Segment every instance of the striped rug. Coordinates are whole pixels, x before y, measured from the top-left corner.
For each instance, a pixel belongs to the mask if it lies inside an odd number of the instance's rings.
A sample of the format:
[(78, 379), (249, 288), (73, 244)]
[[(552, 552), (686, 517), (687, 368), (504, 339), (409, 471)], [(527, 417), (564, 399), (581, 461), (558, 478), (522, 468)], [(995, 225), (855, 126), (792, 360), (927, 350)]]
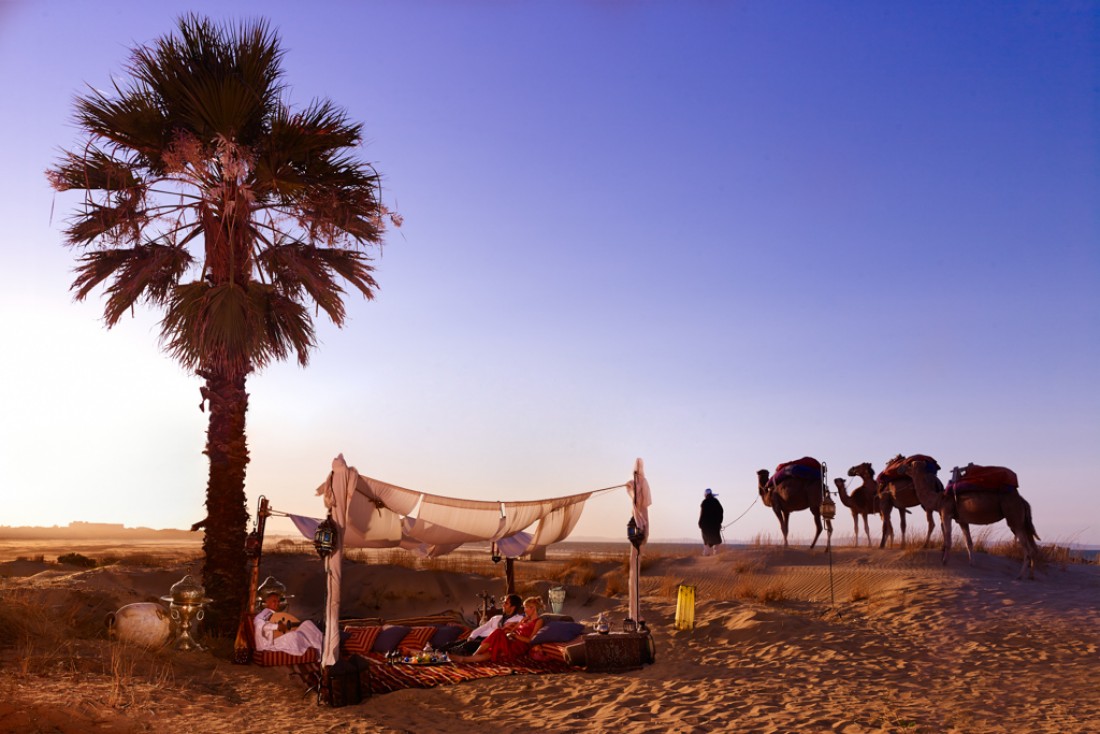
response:
[(428, 688), (470, 680), (508, 675), (561, 673), (576, 669), (562, 662), (555, 661), (539, 662), (527, 658), (511, 663), (453, 663), (430, 665), (419, 665), (396, 663), (386, 663), (382, 655), (372, 654), (366, 657), (372, 663), (370, 668), (372, 692), (377, 694), (412, 688)]

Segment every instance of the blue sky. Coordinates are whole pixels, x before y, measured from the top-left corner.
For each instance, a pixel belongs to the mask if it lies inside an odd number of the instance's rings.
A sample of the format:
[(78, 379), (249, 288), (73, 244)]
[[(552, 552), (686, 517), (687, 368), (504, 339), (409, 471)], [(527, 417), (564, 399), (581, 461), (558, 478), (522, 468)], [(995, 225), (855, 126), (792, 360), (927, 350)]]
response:
[[(693, 538), (703, 488), (714, 487), (730, 517), (749, 511), (725, 533), (728, 541), (779, 532), (774, 515), (756, 503), (755, 471), (809, 454), (827, 463), (832, 477), (865, 460), (877, 468), (896, 453), (929, 453), (945, 467), (975, 462), (1013, 467), (1045, 541), (1100, 543), (1100, 449), (1100, 125), (1100, 5), (1093, 3), (530, 2), (196, 3), (170, 8), (138, 2), (0, 2), (0, 77), (9, 100), (0, 122), (4, 167), (0, 182), (1, 241), (0, 481), (6, 504), (0, 524), (60, 524), (82, 520), (183, 528), (205, 514), (204, 414), (198, 411), (198, 382), (158, 351), (155, 313), (141, 312), (107, 333), (98, 297), (77, 305), (68, 293), (74, 254), (61, 246), (61, 225), (77, 199), (50, 191), (42, 171), (80, 137), (70, 121), (73, 95), (123, 73), (129, 48), (170, 31), (179, 12), (196, 11), (220, 20), (265, 17), (281, 32), (292, 101), (328, 97), (366, 126), (362, 157), (384, 174), (386, 200), (406, 217), (377, 258), (380, 295), (374, 303), (351, 298), (346, 329), (324, 325), (309, 368), (280, 364), (251, 378), (249, 503), (263, 493), (281, 510), (320, 515), (315, 489), (340, 451), (363, 473), (414, 489), (481, 499), (528, 499), (600, 488), (628, 480), (636, 457), (644, 458), (654, 493), (654, 538)], [(593, 500), (576, 534), (621, 538), (629, 511), (625, 492)], [(798, 513), (791, 532), (808, 537), (811, 517)]]

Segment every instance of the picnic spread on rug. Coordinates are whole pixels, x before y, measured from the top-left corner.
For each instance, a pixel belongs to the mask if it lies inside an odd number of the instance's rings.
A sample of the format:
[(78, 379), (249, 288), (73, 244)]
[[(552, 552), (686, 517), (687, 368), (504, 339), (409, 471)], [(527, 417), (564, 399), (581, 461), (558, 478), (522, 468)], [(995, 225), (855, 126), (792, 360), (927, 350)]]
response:
[[(340, 620), (342, 565), (344, 548), (402, 548), (427, 558), (447, 554), (467, 543), (490, 542), (495, 552), (512, 559), (565, 540), (575, 528), (587, 500), (594, 495), (625, 487), (633, 505), (627, 535), (631, 542), (629, 612), (633, 635), (649, 637), (641, 616), (639, 596), (640, 551), (648, 535), (648, 508), (652, 501), (641, 458), (636, 461), (633, 478), (626, 483), (586, 492), (534, 501), (484, 501), (453, 498), (408, 489), (361, 475), (338, 455), (327, 478), (315, 492), (322, 497), (329, 514), (325, 520), (271, 510), (263, 497), (248, 549), (253, 563), (249, 600), (256, 598), (264, 519), (271, 514), (287, 516), (305, 537), (312, 539), (325, 564), (326, 595), (323, 642), (319, 657), (314, 647), (299, 656), (269, 650), (257, 651), (253, 633), (238, 634), (236, 662), (290, 666), (311, 689), (329, 688), (329, 704), (338, 706), (345, 695), (334, 691), (333, 680), (343, 677), (357, 678), (374, 694), (407, 688), (421, 688), (502, 675), (557, 673), (587, 665), (585, 637), (590, 631), (563, 614), (543, 615), (544, 622), (525, 654), (506, 662), (452, 662), (443, 650), (449, 644), (467, 637), (471, 630), (459, 612), (401, 620)], [(652, 662), (652, 638), (643, 647), (640, 662)], [(630, 669), (626, 667), (597, 667), (601, 670)]]

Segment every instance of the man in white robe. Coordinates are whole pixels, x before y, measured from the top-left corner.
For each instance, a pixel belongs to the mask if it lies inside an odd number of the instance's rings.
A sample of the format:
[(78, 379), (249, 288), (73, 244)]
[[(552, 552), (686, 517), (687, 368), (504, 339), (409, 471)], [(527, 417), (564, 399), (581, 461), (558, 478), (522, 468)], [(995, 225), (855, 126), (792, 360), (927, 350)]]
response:
[(323, 641), (323, 632), (311, 621), (307, 620), (288, 631), (286, 622), (271, 622), (271, 617), (277, 612), (281, 601), (278, 593), (271, 593), (265, 599), (265, 608), (256, 614), (254, 620), (254, 634), (256, 649), (260, 651), (271, 650), (281, 651), (293, 655), (303, 655), (312, 647), (320, 654)]
[(456, 653), (469, 655), (473, 654), (484, 640), (496, 629), (513, 627), (523, 620), (525, 614), (520, 597), (514, 594), (508, 594), (502, 602), (503, 613), (494, 616), (477, 628), (472, 631), (464, 641), (455, 644), (451, 649)]

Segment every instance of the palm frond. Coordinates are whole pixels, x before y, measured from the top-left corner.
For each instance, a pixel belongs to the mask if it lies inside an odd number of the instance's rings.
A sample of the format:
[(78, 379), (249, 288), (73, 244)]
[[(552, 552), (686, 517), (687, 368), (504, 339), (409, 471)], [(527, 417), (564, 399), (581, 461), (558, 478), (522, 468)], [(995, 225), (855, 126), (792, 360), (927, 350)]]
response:
[(219, 136), (233, 139), (245, 146), (255, 146), (267, 131), (267, 118), (277, 104), (282, 91), (279, 40), (266, 21), (243, 25), (236, 30), (218, 26), (208, 19), (191, 15), (180, 18), (177, 35), (163, 37), (152, 45), (135, 49), (129, 69), (142, 87), (155, 91), (169, 127), (190, 130), (207, 144)]
[(114, 205), (106, 205), (91, 201), (86, 202), (81, 213), (75, 215), (72, 224), (65, 229), (67, 243), (73, 246), (88, 245), (101, 237), (112, 243), (132, 243), (140, 241), (141, 232), (149, 218), (147, 213), (142, 210), (140, 196), (121, 196), (116, 198)]
[(318, 247), (302, 242), (294, 242), (265, 248), (258, 257), (257, 264), (269, 275), (272, 285), (282, 292), (297, 298), (304, 293), (338, 325), (342, 325), (346, 314), (343, 299), (345, 292), (336, 278), (342, 278), (356, 287), (366, 299), (373, 299), (377, 284), (372, 275), (373, 269), (366, 254), (356, 250)]
[(305, 308), (269, 285), (253, 282), (244, 285), (232, 283), (215, 284), (199, 281), (176, 287), (171, 294), (165, 316), (161, 323), (161, 334), (165, 349), (182, 364), (194, 368), (215, 364), (231, 373), (243, 374), (254, 367), (262, 367), (274, 360), (285, 358), (296, 351), (300, 365), (307, 365), (309, 350), (316, 345), (312, 322)]
[(113, 276), (112, 284), (107, 289), (107, 301), (104, 311), (106, 325), (113, 326), (138, 301), (144, 298), (153, 303), (164, 303), (173, 287), (193, 263), (191, 256), (182, 248), (154, 243), (148, 243), (134, 248), (104, 250), (87, 253), (81, 257), (76, 270), (78, 275), (73, 284), (76, 300), (83, 300), (96, 287)]
[(129, 189), (139, 185), (141, 179), (130, 162), (112, 156), (95, 147), (89, 147), (83, 154), (79, 155), (69, 152), (64, 152), (61, 160), (46, 174), (53, 188), (58, 191), (65, 191), (75, 189), (101, 191), (119, 191)]
[(154, 171), (158, 171), (161, 152), (169, 142), (171, 129), (156, 96), (150, 90), (139, 88), (124, 90), (116, 86), (117, 98), (109, 98), (102, 92), (94, 90), (87, 96), (78, 98), (76, 102), (76, 123), (97, 139), (109, 141), (113, 146), (130, 151), (140, 156), (143, 165)]

